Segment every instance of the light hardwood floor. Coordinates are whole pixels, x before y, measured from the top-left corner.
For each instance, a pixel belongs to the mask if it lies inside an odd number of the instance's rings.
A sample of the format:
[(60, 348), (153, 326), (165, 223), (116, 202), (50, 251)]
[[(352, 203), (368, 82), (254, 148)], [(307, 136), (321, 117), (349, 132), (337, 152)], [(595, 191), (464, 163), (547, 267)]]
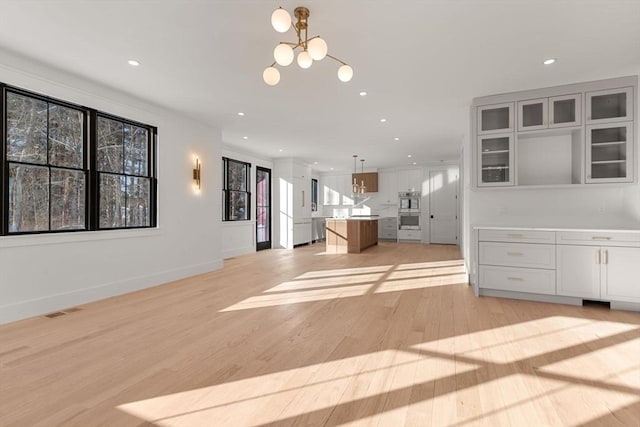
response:
[(458, 249), (451, 246), (383, 243), (360, 254), (324, 255), (322, 244), (295, 249), (266, 251), (226, 261), (224, 269), (140, 292), (80, 306), (81, 310), (54, 318), (38, 317), (0, 327), (0, 426), (288, 426), (292, 425), (469, 426), (639, 426), (640, 414), (640, 314), (636, 313), (472, 296), (472, 290), (466, 283)]

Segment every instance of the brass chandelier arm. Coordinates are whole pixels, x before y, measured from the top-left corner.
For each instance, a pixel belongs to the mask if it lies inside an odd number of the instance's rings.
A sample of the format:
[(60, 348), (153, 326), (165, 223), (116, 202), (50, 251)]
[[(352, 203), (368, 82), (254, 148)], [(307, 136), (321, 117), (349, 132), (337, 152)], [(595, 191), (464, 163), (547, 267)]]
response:
[(342, 64), (343, 65), (348, 65), (347, 63), (329, 54), (327, 54), (326, 57), (328, 57)]

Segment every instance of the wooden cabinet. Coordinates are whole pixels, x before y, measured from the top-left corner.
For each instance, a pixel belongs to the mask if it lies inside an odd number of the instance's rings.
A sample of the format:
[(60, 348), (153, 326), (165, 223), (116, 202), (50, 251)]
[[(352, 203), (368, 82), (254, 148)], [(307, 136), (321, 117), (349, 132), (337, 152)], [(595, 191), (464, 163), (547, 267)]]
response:
[(570, 126), (577, 126), (581, 124), (581, 94), (572, 94), (519, 101), (517, 102), (518, 108), (518, 131), (528, 131)]
[(326, 252), (334, 254), (339, 253), (358, 253), (378, 243), (378, 221), (366, 219), (327, 219), (326, 224)]
[(355, 181), (359, 185), (364, 184), (366, 188), (366, 193), (373, 193), (378, 192), (378, 172), (370, 172), (368, 173), (358, 173), (352, 174), (351, 182)]
[(607, 123), (634, 120), (633, 109), (633, 87), (620, 88), (586, 92), (586, 110), (587, 108), (586, 121), (587, 124)]

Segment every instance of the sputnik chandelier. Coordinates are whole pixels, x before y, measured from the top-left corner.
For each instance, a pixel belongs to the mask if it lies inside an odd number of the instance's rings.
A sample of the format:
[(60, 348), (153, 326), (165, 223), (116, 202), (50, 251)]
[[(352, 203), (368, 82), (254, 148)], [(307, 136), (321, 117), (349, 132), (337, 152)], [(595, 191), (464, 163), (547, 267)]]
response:
[[(274, 57), (275, 61), (263, 71), (263, 79), (265, 83), (271, 86), (277, 85), (280, 80), (280, 73), (276, 67), (276, 63), (281, 66), (288, 66), (293, 62), (294, 56), (294, 50), (300, 48), (297, 58), (297, 63), (301, 68), (306, 69), (310, 67), (314, 60), (319, 61), (327, 57), (332, 59), (341, 64), (338, 70), (338, 78), (343, 82), (347, 82), (351, 80), (353, 76), (353, 70), (349, 65), (337, 58), (328, 54), (328, 47), (326, 42), (318, 36), (308, 38), (308, 18), (310, 13), (308, 8), (304, 7), (297, 7), (294, 11), (294, 15), (297, 20), (293, 25), (297, 35), (298, 42), (280, 42), (274, 50)], [(280, 7), (273, 12), (271, 19), (272, 26), (278, 32), (283, 33), (287, 32), (292, 25), (292, 20), (290, 14), (284, 9)]]

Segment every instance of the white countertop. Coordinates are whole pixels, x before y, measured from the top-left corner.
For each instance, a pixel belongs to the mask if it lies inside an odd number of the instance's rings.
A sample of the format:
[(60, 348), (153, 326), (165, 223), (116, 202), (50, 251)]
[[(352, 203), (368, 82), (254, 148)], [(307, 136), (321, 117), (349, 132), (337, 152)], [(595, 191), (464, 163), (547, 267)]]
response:
[(472, 226), (474, 230), (480, 229), (503, 230), (539, 231), (568, 231), (566, 230), (574, 231), (597, 232), (627, 232), (640, 233), (640, 223), (622, 225), (618, 224), (604, 225), (601, 224), (592, 226), (580, 226), (576, 225), (572, 226), (508, 226), (482, 225), (478, 225)]

